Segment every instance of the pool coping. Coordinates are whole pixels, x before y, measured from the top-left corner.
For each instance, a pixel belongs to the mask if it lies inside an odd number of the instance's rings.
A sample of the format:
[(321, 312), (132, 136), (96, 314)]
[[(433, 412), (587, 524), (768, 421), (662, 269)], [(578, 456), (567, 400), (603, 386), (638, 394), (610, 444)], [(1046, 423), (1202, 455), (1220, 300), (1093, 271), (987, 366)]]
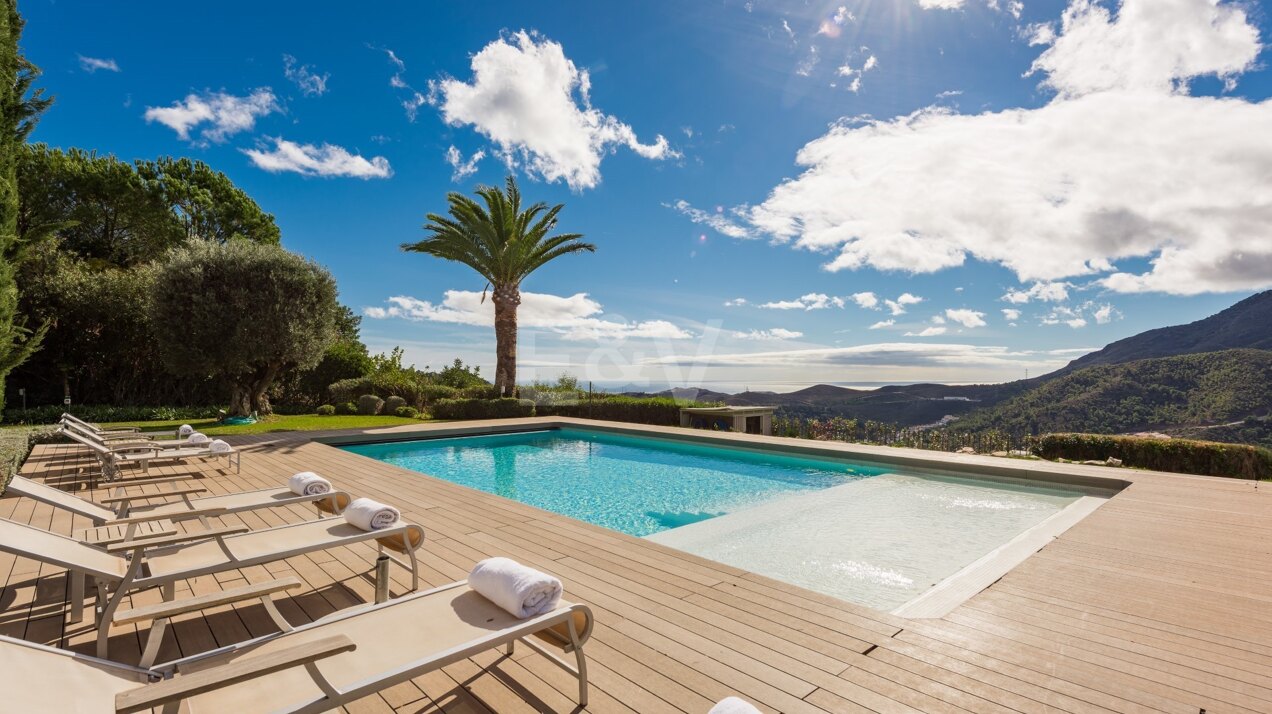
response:
[[(1032, 482), (1045, 482), (1079, 488), (1118, 492), (1131, 485), (1132, 481), (1115, 475), (1112, 467), (1061, 464), (1047, 461), (951, 453), (925, 450), (734, 433), (561, 417), (531, 417), (518, 419), (429, 423), (415, 426), (360, 430), (356, 432), (312, 437), (313, 441), (335, 447), (485, 434), (507, 434), (556, 428), (576, 428), (627, 435), (669, 439), (751, 450), (864, 461), (888, 467), (918, 470), (932, 470), (983, 477), (988, 476)], [(1181, 478), (1214, 479), (1210, 477), (1147, 471), (1135, 471), (1139, 473)]]

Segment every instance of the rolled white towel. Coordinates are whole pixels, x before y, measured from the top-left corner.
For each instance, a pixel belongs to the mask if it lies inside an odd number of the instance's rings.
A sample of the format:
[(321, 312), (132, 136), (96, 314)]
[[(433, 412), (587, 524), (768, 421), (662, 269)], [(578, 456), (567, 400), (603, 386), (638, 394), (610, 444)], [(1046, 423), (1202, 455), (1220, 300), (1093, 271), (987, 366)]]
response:
[(194, 430), (192, 426), (188, 424), (183, 424), (177, 429), (177, 434), (179, 438), (186, 438), (193, 434)]
[(232, 451), (232, 447), (226, 442), (219, 439), (211, 441), (208, 447), (211, 453), (228, 453)]
[(734, 696), (730, 696), (719, 702), (709, 710), (708, 714), (761, 714), (760, 710), (744, 700)]
[(502, 557), (494, 557), (478, 562), (470, 573), (468, 580), (469, 587), (518, 618), (527, 619), (553, 611), (558, 605), (563, 589), (560, 580), (552, 576), (522, 565), (514, 560)]
[(394, 507), (380, 503), (368, 498), (359, 498), (352, 501), (343, 513), (344, 518), (351, 524), (363, 530), (372, 531), (387, 528), (395, 524), (400, 517), (400, 512)]
[(310, 496), (326, 494), (332, 492), (332, 485), (328, 480), (313, 472), (298, 472), (290, 478), (288, 484), (291, 491), (297, 495)]
[(187, 441), (190, 445), (199, 446), (206, 444), (210, 441), (209, 437), (199, 432), (193, 432), (188, 436)]

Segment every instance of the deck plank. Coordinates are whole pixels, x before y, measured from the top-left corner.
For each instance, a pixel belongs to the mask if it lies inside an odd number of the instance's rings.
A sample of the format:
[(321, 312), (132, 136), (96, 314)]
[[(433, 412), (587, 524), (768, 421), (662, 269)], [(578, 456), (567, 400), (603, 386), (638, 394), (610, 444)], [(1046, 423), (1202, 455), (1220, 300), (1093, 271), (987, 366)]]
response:
[[(401, 469), (313, 441), (328, 434), (262, 434), (228, 439), (244, 451), (242, 473), (196, 461), (156, 466), (151, 475), (193, 475), (210, 495), (278, 486), (297, 470), (317, 470), (346, 491), (395, 504), (428, 534), (420, 555), (423, 587), (460, 580), (478, 559), (501, 553), (562, 577), (569, 597), (593, 606), (598, 623), (589, 647), (593, 712), (700, 714), (725, 695), (736, 694), (771, 712), (977, 712), (1043, 714), (1272, 711), (1272, 489), (1231, 480), (1092, 468), (1083, 473), (1123, 478), (1132, 485), (988, 588), (940, 619), (907, 620), (638, 539)], [(490, 651), (350, 704), (347, 712), (438, 712), (474, 714), (576, 710), (573, 678), (522, 647), (512, 657)], [(294, 575), (304, 586), (276, 600), (287, 619), (297, 625), (373, 599), (374, 546), (361, 544), (180, 583), (178, 593), (199, 594)], [(0, 554), (0, 633), (91, 654), (95, 635), (90, 625), (67, 623), (68, 593), (62, 570)], [(162, 651), (165, 657), (191, 654), (274, 631), (259, 604), (215, 607), (177, 618)], [(106, 488), (89, 486), (95, 463), (74, 445), (38, 445), (23, 474), (92, 498), (105, 496)], [(88, 522), (26, 498), (0, 498), (0, 516), (68, 535)], [(218, 524), (266, 528), (316, 517), (311, 507), (291, 506), (213, 519)], [(135, 663), (147, 634), (144, 623), (113, 628), (112, 657)], [(393, 566), (391, 592), (399, 596), (409, 589), (409, 574)], [(125, 608), (159, 601), (153, 589), (128, 597)], [(845, 454), (880, 457), (868, 447), (844, 447)], [(406, 428), (364, 430), (368, 436), (403, 434)], [(439, 424), (408, 428), (421, 433), (456, 428)]]

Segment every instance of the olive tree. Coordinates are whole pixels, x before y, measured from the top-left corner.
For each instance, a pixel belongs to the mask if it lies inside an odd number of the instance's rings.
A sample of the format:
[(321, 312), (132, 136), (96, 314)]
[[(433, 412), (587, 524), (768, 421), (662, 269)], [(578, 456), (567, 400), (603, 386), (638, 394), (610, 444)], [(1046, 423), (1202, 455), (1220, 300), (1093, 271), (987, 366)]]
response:
[(166, 262), (156, 267), (149, 310), (155, 338), (168, 370), (180, 374), (194, 373), (224, 380), (230, 394), (230, 414), (268, 413), (270, 409), (266, 392), (273, 380), (284, 370), (315, 366), (336, 338), (339, 309), (335, 279), (320, 265), (275, 245), (232, 240), (225, 243), (197, 242), (174, 251)]

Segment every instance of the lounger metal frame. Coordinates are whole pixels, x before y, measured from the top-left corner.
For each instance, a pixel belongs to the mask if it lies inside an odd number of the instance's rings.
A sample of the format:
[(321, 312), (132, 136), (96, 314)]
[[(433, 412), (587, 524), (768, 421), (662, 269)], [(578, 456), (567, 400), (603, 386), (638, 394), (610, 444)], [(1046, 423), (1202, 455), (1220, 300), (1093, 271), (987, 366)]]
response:
[[(594, 618), (590, 608), (581, 604), (572, 604), (524, 621), (518, 626), (498, 631), (450, 649), (438, 652), (340, 689), (332, 685), (316, 667), (306, 666), (307, 671), (325, 696), (287, 711), (296, 714), (314, 714), (327, 711), (427, 673), (489, 650), (504, 647), (507, 655), (513, 655), (515, 644), (519, 641), (577, 679), (579, 688), (578, 704), (585, 708), (588, 702), (587, 664), (583, 648), (594, 626)], [(449, 590), (468, 586), (463, 580), (379, 604), (349, 609), (287, 631), (267, 635), (155, 666), (154, 670), (169, 678), (180, 671), (182, 666), (249, 649), (256, 645), (382, 609), (394, 607)], [(545, 633), (562, 643), (565, 653), (574, 655), (574, 663), (567, 662), (529, 637)], [(576, 624), (576, 613), (583, 613), (585, 624), (581, 632)]]

